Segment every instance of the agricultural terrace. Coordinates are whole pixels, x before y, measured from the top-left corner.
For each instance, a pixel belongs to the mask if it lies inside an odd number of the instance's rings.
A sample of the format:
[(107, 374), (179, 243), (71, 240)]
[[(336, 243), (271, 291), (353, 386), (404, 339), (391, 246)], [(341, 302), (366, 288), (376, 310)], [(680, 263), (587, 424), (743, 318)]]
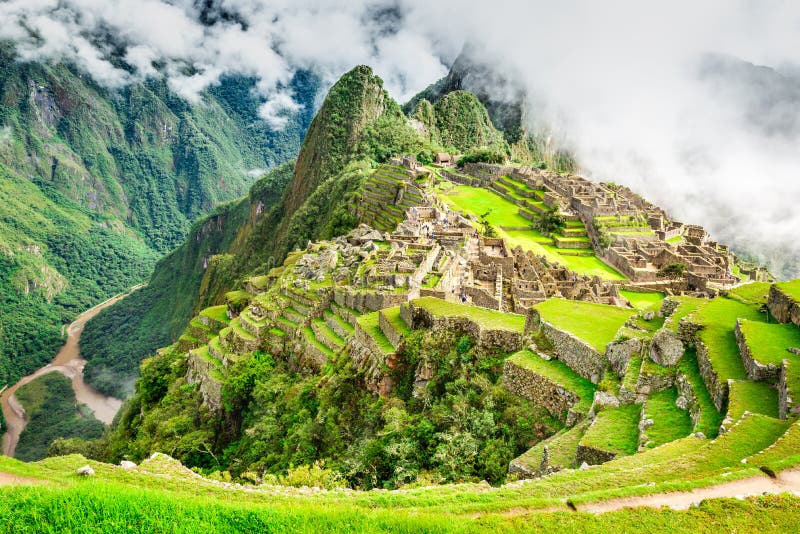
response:
[(449, 302), (433, 297), (422, 297), (412, 301), (414, 306), (424, 309), (435, 317), (461, 317), (471, 320), (483, 328), (491, 330), (507, 330), (517, 332), (523, 332), (525, 324), (525, 316), (512, 313), (506, 313), (479, 307)]
[(439, 189), (439, 196), (450, 208), (475, 217), (479, 217), (486, 212), (490, 212), (486, 220), (497, 230), (499, 236), (506, 240), (511, 247), (521, 246), (523, 250), (528, 250), (545, 257), (550, 261), (556, 262), (580, 274), (599, 277), (606, 280), (624, 280), (626, 277), (596, 257), (591, 248), (579, 249), (560, 249), (554, 245), (553, 239), (532, 228), (532, 222), (519, 214), (519, 207), (505, 198), (494, 192), (483, 188), (460, 185), (453, 185)]
[(542, 319), (559, 329), (570, 333), (583, 340), (602, 354), (605, 350), (607, 344), (614, 339), (618, 331), (635, 312), (631, 310), (607, 305), (560, 299), (550, 299), (533, 306), (539, 313)]

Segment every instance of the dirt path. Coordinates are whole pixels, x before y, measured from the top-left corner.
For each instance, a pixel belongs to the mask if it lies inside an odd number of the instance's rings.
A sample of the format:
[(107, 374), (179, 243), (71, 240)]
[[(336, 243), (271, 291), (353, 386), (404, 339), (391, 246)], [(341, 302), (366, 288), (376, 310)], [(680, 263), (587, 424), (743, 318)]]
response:
[(577, 511), (599, 513), (620, 510), (626, 508), (647, 507), (656, 508), (667, 507), (678, 510), (687, 509), (691, 506), (705, 499), (718, 498), (735, 498), (789, 492), (800, 494), (800, 468), (779, 473), (775, 479), (765, 476), (757, 476), (685, 492), (675, 492), (656, 494), (645, 496), (614, 499), (595, 503), (580, 504), (576, 506)]
[(0, 486), (9, 485), (19, 485), (38, 484), (43, 482), (42, 480), (26, 477), (24, 477), (3, 472), (0, 471)]
[(83, 371), (86, 361), (80, 357), (79, 340), (86, 323), (104, 309), (116, 303), (144, 285), (140, 284), (127, 292), (109, 299), (79, 315), (74, 322), (70, 324), (67, 330), (67, 339), (52, 362), (23, 378), (13, 386), (3, 389), (0, 398), (0, 404), (7, 428), (2, 440), (2, 453), (8, 456), (13, 456), (20, 436), (26, 425), (24, 409), (13, 395), (22, 386), (43, 375), (52, 372), (59, 372), (71, 380), (78, 404), (87, 404), (94, 412), (95, 417), (106, 424), (110, 424), (123, 402), (113, 397), (106, 397), (84, 382)]

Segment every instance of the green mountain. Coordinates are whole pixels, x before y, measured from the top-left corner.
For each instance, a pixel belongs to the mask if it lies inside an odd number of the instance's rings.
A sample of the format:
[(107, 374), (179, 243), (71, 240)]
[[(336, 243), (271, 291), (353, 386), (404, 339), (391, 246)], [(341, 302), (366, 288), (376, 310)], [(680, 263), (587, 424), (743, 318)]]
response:
[(176, 339), (189, 319), (203, 307), (224, 302), (225, 292), (241, 287), (243, 275), (262, 273), (282, 263), (288, 252), (313, 240), (344, 234), (358, 222), (354, 215), (355, 195), (374, 164), (396, 153), (430, 151), (432, 145), (421, 138), (409, 125), (398, 104), (387, 95), (382, 82), (368, 67), (360, 66), (347, 73), (332, 87), (310, 126), (293, 170), (287, 166), (278, 169), (255, 184), (248, 197), (220, 208), (218, 213), (198, 223), (186, 242), (158, 265), (147, 288), (103, 312), (88, 324), (82, 338), (83, 356), (89, 360), (88, 377), (102, 391), (120, 394), (131, 392), (124, 386), (130, 384), (143, 357)]
[(292, 83), (298, 100), (307, 105), (304, 111), (291, 119), (286, 129), (275, 134), (257, 119), (258, 101), (250, 94), (255, 80), (230, 77), (204, 95), (202, 104), (191, 106), (169, 90), (163, 81), (152, 81), (109, 92), (69, 65), (22, 62), (16, 58), (12, 47), (3, 43), (0, 53), (0, 231), (0, 384), (10, 383), (50, 360), (61, 340), (61, 327), (81, 311), (147, 278), (159, 256), (185, 240), (194, 219), (210, 211), (217, 203), (242, 196), (260, 173), (293, 158), (310, 118), (317, 81), (302, 73)]

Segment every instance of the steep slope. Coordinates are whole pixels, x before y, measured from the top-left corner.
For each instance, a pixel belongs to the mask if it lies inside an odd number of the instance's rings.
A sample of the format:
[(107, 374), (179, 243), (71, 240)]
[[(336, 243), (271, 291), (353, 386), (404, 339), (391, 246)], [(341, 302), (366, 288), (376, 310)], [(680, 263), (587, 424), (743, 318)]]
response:
[[(285, 131), (274, 133), (258, 120), (256, 99), (250, 93), (254, 80), (230, 76), (204, 96), (201, 104), (192, 106), (172, 92), (163, 81), (149, 81), (112, 92), (93, 83), (90, 77), (65, 64), (53, 65), (18, 61), (11, 45), (1, 44), (0, 51), (0, 193), (3, 197), (0, 245), (0, 384), (10, 382), (45, 363), (60, 342), (60, 325), (70, 322), (76, 313), (146, 278), (158, 257), (182, 241), (195, 218), (209, 212), (217, 203), (242, 195), (262, 171), (293, 157), (312, 112), (311, 105), (291, 120)], [(292, 84), (298, 101), (310, 104), (316, 91), (316, 78), (299, 73)]]
[[(382, 80), (373, 74), (369, 67), (359, 66), (344, 75), (331, 89), (309, 128), (293, 172), (287, 167), (281, 168), (255, 185), (246, 199), (226, 207), (221, 213), (198, 225), (197, 229), (208, 227), (209, 232), (195, 231), (186, 242), (158, 266), (148, 288), (133, 298), (105, 311), (87, 326), (84, 336), (85, 357), (90, 360), (89, 377), (98, 387), (130, 393), (120, 385), (132, 383), (139, 361), (159, 347), (174, 341), (192, 315), (203, 307), (224, 302), (225, 292), (239, 287), (245, 274), (264, 271), (281, 263), (289, 251), (310, 241), (344, 233), (357, 223), (352, 198), (371, 169), (372, 161), (406, 151), (418, 152), (425, 144), (410, 126), (399, 107), (385, 92)], [(101, 378), (110, 366), (116, 370), (111, 381)]]

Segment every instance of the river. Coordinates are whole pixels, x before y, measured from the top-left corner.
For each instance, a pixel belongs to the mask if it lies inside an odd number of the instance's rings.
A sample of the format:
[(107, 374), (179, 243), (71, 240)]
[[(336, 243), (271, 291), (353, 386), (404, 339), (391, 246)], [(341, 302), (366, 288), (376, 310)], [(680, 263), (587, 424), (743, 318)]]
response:
[(82, 313), (67, 329), (67, 339), (52, 362), (42, 367), (33, 373), (20, 379), (17, 383), (1, 390), (0, 403), (7, 428), (2, 440), (2, 454), (9, 456), (14, 455), (19, 438), (27, 423), (24, 410), (14, 394), (20, 387), (45, 374), (56, 371), (61, 373), (72, 381), (72, 386), (78, 403), (85, 404), (93, 411), (96, 418), (106, 424), (110, 424), (121, 406), (122, 401), (113, 397), (105, 396), (86, 383), (83, 378), (83, 371), (86, 361), (80, 355), (79, 342), (81, 334), (86, 323), (104, 309), (116, 303), (145, 284), (141, 284), (132, 288), (128, 292), (115, 296)]

